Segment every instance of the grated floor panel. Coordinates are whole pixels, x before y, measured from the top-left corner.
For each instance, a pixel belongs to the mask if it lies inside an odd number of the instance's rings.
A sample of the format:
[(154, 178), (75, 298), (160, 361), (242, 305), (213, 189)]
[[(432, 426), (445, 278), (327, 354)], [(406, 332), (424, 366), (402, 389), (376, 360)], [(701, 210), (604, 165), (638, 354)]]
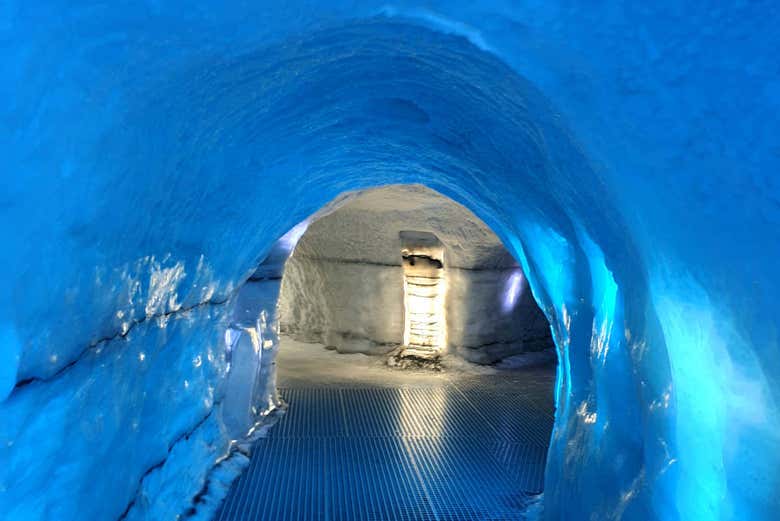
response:
[(544, 467), (553, 418), (551, 399), (553, 379), (548, 371), (537, 370), (514, 376), (490, 375), (447, 380), (428, 386), (291, 387), (279, 389), (290, 408), (270, 433), (256, 444), (248, 470), (235, 482), (215, 519), (219, 521), (315, 521), (506, 521), (522, 519), (529, 497), (542, 491)]

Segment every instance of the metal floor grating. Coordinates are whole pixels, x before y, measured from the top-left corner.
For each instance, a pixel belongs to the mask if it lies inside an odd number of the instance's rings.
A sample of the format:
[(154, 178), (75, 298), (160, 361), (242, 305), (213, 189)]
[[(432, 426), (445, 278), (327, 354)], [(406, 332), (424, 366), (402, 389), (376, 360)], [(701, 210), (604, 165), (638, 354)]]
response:
[(265, 439), (260, 440), (255, 447), (249, 467), (234, 484), (215, 519), (219, 521), (325, 520), (330, 521), (506, 521), (522, 519), (530, 495), (541, 492), (547, 446), (552, 427), (553, 410), (544, 410), (552, 392), (552, 378), (516, 380), (491, 376), (469, 378), (428, 387), (342, 387), (283, 388), (279, 390), (289, 405), (288, 411)]

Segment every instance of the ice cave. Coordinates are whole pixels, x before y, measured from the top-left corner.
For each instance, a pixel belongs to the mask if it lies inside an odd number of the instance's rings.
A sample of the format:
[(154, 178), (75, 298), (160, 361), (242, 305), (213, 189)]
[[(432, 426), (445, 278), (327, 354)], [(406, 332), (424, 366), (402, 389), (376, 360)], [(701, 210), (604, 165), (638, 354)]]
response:
[(433, 520), (773, 520), (780, 509), (780, 325), (773, 307), (780, 296), (780, 146), (779, 3), (770, 0), (705, 2), (423, 1), (179, 1), (0, 1), (0, 176), (0, 227), (6, 240), (0, 261), (0, 520)]

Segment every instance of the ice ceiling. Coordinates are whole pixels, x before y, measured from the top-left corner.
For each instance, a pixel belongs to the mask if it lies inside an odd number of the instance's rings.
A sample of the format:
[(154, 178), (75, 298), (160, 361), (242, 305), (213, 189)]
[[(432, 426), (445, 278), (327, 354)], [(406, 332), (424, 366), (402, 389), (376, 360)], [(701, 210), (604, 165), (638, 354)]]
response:
[(147, 3), (136, 5), (95, 2), (10, 2), (0, 8), (2, 181), (0, 223), (4, 233), (0, 301), (0, 512), (8, 519), (157, 519), (198, 512), (191, 506), (229, 440), (215, 411), (224, 394), (226, 317), (235, 293), (276, 239), (343, 191), (394, 183), (421, 183), (467, 206), (493, 229), (523, 266), (535, 297), (550, 319), (559, 352), (558, 411), (547, 467), (543, 517), (547, 519), (771, 519), (780, 505), (780, 416), (780, 356), (775, 302), (780, 290), (775, 264), (780, 248), (780, 154), (778, 148), (780, 97), (778, 6), (772, 1), (581, 8), (550, 2), (430, 2), (423, 9), (410, 2), (284, 2)]

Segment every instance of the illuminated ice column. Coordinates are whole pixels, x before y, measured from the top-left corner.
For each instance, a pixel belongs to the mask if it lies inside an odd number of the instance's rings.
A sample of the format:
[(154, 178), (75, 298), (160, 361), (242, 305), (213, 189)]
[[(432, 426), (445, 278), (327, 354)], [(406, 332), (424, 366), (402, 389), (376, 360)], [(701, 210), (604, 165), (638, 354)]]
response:
[(426, 232), (400, 231), (404, 292), (404, 333), (403, 340), (404, 346), (401, 356), (411, 356), (425, 358), (437, 358), (446, 345), (446, 329), (445, 302), (446, 284), (443, 265), (444, 255), (443, 245), (434, 234)]

